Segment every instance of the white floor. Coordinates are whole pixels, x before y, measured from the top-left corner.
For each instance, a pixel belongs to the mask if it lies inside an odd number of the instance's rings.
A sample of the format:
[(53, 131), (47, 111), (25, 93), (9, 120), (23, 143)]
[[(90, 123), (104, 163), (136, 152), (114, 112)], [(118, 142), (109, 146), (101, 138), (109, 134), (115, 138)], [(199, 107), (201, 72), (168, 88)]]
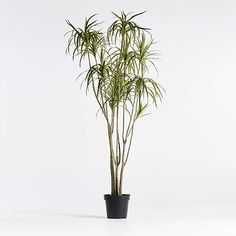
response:
[(0, 236), (6, 236), (10, 235), (23, 236), (48, 236), (60, 235), (66, 236), (81, 235), (85, 236), (89, 235), (104, 236), (108, 235), (117, 236), (155, 235), (164, 236), (186, 236), (236, 236), (236, 206), (225, 205), (217, 206), (196, 205), (194, 206), (162, 206), (145, 209), (139, 206), (135, 213), (133, 207), (130, 210), (128, 219), (124, 220), (110, 220), (106, 219), (104, 213), (99, 209), (100, 214), (80, 214), (77, 212), (43, 211), (44, 210), (26, 211), (11, 211), (5, 210), (0, 212)]

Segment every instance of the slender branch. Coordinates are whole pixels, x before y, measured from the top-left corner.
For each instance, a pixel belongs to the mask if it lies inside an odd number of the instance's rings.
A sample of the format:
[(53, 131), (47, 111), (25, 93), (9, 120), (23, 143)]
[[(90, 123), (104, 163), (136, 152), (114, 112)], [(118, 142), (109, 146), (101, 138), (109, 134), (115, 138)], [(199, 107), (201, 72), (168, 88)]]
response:
[[(117, 190), (117, 185), (115, 176), (114, 171), (114, 163), (116, 166), (116, 160), (115, 162), (113, 147), (111, 127), (107, 114), (106, 114), (104, 109), (100, 103), (96, 94), (94, 82), (92, 79), (93, 90), (97, 101), (101, 109), (102, 110), (107, 122), (108, 135), (110, 151), (110, 163), (111, 181), (111, 194), (114, 195), (116, 194)], [(91, 68), (91, 61), (89, 53), (88, 55), (88, 59), (90, 68)]]
[(134, 128), (132, 128), (130, 140), (128, 147), (127, 153), (126, 156), (124, 163), (124, 167), (125, 166), (128, 160), (129, 155), (131, 147), (132, 141), (133, 136)]
[[(104, 108), (101, 104), (96, 93), (95, 84), (94, 85), (94, 81), (92, 78), (92, 86), (95, 97), (99, 105), (100, 109), (101, 109), (104, 116), (108, 124), (109, 124), (109, 120), (105, 110), (104, 109)], [(88, 52), (88, 57), (89, 65), (90, 69), (92, 67), (91, 65), (91, 61), (89, 53)]]
[[(122, 139), (123, 143), (122, 148), (122, 159), (120, 175), (119, 193), (121, 196), (122, 192), (123, 182), (124, 162), (125, 152), (126, 146), (125, 129), (125, 109), (126, 103), (125, 105), (126, 99), (125, 95), (127, 94), (123, 95), (123, 113), (122, 130)], [(126, 40), (125, 33), (126, 32), (122, 32), (121, 53), (125, 54), (126, 53), (127, 55), (127, 51), (125, 53), (124, 48), (124, 43), (126, 43), (125, 38)], [(122, 84), (123, 88), (125, 86), (126, 78), (126, 57), (124, 60), (123, 76), (123, 80)], [(127, 50), (127, 48), (125, 49)]]
[(132, 141), (134, 130), (134, 126), (136, 119), (138, 104), (138, 100), (136, 103), (136, 111), (135, 113), (133, 122), (131, 128), (132, 126), (131, 130), (131, 134), (130, 138), (127, 152), (126, 157), (124, 163), (125, 166), (128, 160), (129, 155), (131, 147)]

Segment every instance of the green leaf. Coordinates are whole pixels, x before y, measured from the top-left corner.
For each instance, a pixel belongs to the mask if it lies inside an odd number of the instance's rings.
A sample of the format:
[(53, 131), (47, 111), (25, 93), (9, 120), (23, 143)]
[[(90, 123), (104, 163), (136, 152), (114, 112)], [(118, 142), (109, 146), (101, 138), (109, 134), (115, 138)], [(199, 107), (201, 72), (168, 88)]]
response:
[(128, 20), (129, 21), (138, 16), (143, 14), (147, 12), (148, 11), (144, 11), (139, 13), (138, 13), (130, 17)]

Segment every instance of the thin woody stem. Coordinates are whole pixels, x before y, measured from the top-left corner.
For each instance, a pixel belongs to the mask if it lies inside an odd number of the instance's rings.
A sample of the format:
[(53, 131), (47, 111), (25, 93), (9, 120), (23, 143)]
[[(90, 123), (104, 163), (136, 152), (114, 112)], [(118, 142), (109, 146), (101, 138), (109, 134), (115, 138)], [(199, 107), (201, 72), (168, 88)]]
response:
[[(110, 126), (109, 120), (107, 114), (106, 114), (104, 109), (101, 105), (96, 95), (94, 82), (92, 79), (93, 90), (98, 103), (100, 106), (101, 110), (102, 110), (107, 122), (108, 136), (109, 140), (110, 154), (110, 164), (111, 182), (111, 194), (114, 195), (116, 194), (116, 180), (114, 172), (114, 162), (115, 164), (114, 157), (113, 144), (112, 139), (111, 124)], [(91, 61), (89, 53), (88, 55), (88, 59), (90, 68), (91, 68)]]

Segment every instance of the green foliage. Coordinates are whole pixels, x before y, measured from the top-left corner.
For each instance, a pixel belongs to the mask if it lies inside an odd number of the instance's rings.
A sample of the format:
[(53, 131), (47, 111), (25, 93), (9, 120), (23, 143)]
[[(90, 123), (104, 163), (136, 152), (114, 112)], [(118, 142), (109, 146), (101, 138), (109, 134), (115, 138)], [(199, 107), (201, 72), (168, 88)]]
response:
[[(88, 69), (80, 74), (79, 77), (84, 76), (82, 83), (86, 86), (86, 91), (92, 90), (99, 105), (99, 109), (105, 117), (107, 123), (112, 165), (111, 171), (115, 172), (112, 178), (112, 194), (121, 194), (123, 173), (123, 169), (127, 161), (133, 134), (134, 124), (141, 117), (145, 116), (148, 105), (153, 104), (157, 106), (159, 100), (161, 101), (163, 97), (162, 93), (163, 89), (153, 78), (149, 78), (149, 71), (150, 67), (157, 71), (155, 63), (158, 55), (157, 51), (153, 49), (155, 43), (150, 32), (149, 28), (139, 26), (134, 20), (145, 12), (134, 14), (123, 12), (119, 15), (113, 12), (115, 21), (110, 25), (105, 34), (100, 30), (101, 23), (94, 19), (96, 15), (93, 15), (85, 20), (84, 27), (80, 28), (67, 21), (70, 31), (65, 35), (69, 35), (66, 53), (70, 54), (73, 60), (78, 59), (79, 66), (81, 67), (83, 61), (87, 62)], [(117, 177), (119, 165), (121, 164), (120, 181)], [(128, 142), (128, 149), (125, 148)]]

